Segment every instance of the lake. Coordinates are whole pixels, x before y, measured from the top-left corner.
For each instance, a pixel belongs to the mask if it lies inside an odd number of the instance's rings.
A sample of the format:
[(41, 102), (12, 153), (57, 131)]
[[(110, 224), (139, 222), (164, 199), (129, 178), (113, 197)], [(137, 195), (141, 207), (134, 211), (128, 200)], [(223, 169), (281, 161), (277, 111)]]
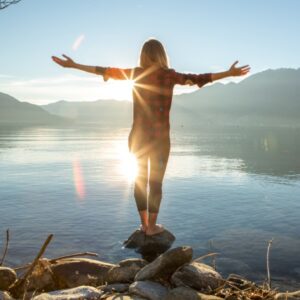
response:
[[(176, 235), (174, 246), (189, 245), (194, 248), (194, 258), (210, 252), (218, 252), (215, 262), (218, 271), (224, 276), (236, 272), (260, 283), (266, 278), (266, 256), (268, 241), (274, 239), (270, 251), (270, 268), (273, 284), (284, 289), (300, 288), (300, 128), (247, 128), (227, 127), (194, 129), (173, 128), (171, 138), (172, 147), (163, 187), (163, 194), (158, 221)], [(127, 142), (129, 128), (109, 128), (92, 125), (62, 128), (33, 127), (10, 129), (0, 128), (0, 222), (1, 234), (0, 250), (4, 247), (6, 228), (10, 229), (10, 242), (5, 264), (9, 266), (19, 266), (32, 260), (48, 235), (53, 232), (54, 236), (44, 255), (50, 258), (85, 251), (98, 252), (100, 260), (115, 262), (128, 257), (140, 257), (138, 253), (122, 248), (122, 242), (140, 225), (133, 194), (133, 183), (129, 173)], [(212, 264), (211, 257), (204, 262)]]

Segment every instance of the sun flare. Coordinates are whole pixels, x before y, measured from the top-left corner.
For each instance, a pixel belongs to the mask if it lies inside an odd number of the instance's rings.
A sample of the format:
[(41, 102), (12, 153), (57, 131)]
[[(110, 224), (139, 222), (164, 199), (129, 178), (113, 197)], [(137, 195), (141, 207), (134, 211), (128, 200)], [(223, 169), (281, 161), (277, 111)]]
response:
[(114, 99), (121, 100), (132, 100), (132, 91), (134, 87), (134, 81), (132, 80), (124, 80), (120, 81), (111, 81), (109, 84), (109, 89), (114, 98)]

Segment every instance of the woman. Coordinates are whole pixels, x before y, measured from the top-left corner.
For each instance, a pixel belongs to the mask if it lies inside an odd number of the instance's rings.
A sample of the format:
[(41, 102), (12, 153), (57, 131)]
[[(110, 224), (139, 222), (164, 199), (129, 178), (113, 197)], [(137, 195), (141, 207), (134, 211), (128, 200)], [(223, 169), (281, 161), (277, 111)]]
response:
[[(124, 69), (82, 65), (75, 62), (64, 54), (65, 60), (52, 56), (53, 61), (64, 67), (73, 68), (103, 76), (105, 82), (110, 78), (122, 80), (130, 79), (134, 80), (133, 97), (133, 123), (128, 142), (129, 150), (135, 154), (138, 164), (138, 172), (134, 186), (134, 195), (138, 211), (140, 215), (141, 223), (140, 229), (147, 235), (157, 234), (163, 231), (164, 227), (160, 224), (156, 224), (158, 214), (162, 195), (162, 183), (166, 168), (170, 151), (170, 138), (169, 134), (170, 128), (169, 119), (169, 115), (172, 99), (174, 85), (178, 84), (183, 85), (197, 85), (199, 88), (210, 82), (231, 76), (239, 76), (246, 75), (251, 68), (247, 65), (240, 67), (236, 67), (237, 61), (232, 65), (228, 71), (217, 73), (195, 74), (189, 74), (179, 73), (174, 70), (169, 68), (168, 58), (165, 50), (163, 46), (158, 40), (150, 39), (144, 43), (140, 55), (139, 67)], [(148, 159), (150, 164), (150, 173), (148, 179)], [(149, 197), (147, 194), (147, 184), (149, 180)]]

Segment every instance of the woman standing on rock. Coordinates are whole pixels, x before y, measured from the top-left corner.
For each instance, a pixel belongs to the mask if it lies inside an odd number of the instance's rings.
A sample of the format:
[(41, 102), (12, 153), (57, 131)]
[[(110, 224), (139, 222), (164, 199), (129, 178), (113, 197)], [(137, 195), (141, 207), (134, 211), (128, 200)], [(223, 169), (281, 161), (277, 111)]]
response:
[[(237, 61), (232, 65), (228, 71), (218, 73), (190, 74), (178, 73), (174, 69), (170, 69), (167, 54), (162, 44), (157, 39), (150, 39), (144, 43), (140, 55), (139, 67), (125, 69), (106, 67), (82, 65), (74, 62), (72, 59), (65, 55), (66, 60), (52, 56), (53, 61), (64, 67), (73, 68), (103, 76), (105, 82), (110, 78), (121, 80), (134, 80), (133, 95), (133, 123), (128, 141), (129, 149), (136, 157), (138, 165), (138, 172), (134, 186), (134, 195), (136, 203), (140, 216), (142, 224), (140, 228), (144, 231), (146, 235), (152, 235), (162, 232), (165, 228), (160, 224), (156, 223), (162, 196), (162, 184), (170, 152), (170, 133), (169, 115), (173, 93), (173, 89), (176, 84), (185, 85), (197, 85), (199, 88), (210, 82), (231, 76), (239, 76), (246, 75), (251, 68), (247, 65), (240, 67), (236, 67)], [(149, 195), (147, 195), (147, 185), (149, 181)], [(148, 168), (150, 168), (149, 177), (148, 176)], [(147, 165), (149, 160), (150, 166)]]

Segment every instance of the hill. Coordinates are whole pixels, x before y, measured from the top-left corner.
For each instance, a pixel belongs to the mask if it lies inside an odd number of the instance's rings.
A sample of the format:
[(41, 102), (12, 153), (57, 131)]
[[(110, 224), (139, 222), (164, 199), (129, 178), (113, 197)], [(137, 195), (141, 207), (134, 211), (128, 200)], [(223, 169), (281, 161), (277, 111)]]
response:
[[(219, 125), (252, 126), (300, 126), (299, 114), (300, 110), (300, 69), (279, 69), (275, 70), (268, 70), (252, 75), (238, 83), (222, 84), (218, 82), (200, 89), (192, 93), (175, 96), (172, 103), (171, 120), (172, 126), (187, 127), (193, 127)], [(130, 126), (132, 122), (132, 102), (112, 100), (99, 100), (92, 102), (74, 102), (62, 101), (40, 106), (20, 101), (6, 94), (0, 93), (0, 117), (1, 123), (55, 124), (72, 120), (77, 123), (97, 123), (110, 126)]]
[(57, 124), (66, 122), (66, 119), (49, 113), (39, 106), (25, 102), (20, 102), (15, 98), (9, 95), (4, 93), (0, 93), (0, 124), (11, 125), (40, 125)]
[[(180, 95), (174, 97), (172, 105), (171, 121), (174, 126), (189, 126), (196, 127), (200, 125), (226, 124), (237, 125), (271, 125), (275, 126), (290, 125), (300, 125), (299, 115), (300, 109), (300, 69), (279, 69), (275, 70), (267, 70), (253, 75), (238, 83), (232, 83), (226, 84), (216, 83), (200, 89), (193, 93)], [(75, 119), (79, 122), (92, 122), (123, 125), (130, 125), (132, 116), (132, 103), (127, 101), (103, 100), (99, 100), (94, 102), (73, 102), (61, 101), (43, 106), (43, 108), (53, 114), (65, 117), (70, 117)]]

